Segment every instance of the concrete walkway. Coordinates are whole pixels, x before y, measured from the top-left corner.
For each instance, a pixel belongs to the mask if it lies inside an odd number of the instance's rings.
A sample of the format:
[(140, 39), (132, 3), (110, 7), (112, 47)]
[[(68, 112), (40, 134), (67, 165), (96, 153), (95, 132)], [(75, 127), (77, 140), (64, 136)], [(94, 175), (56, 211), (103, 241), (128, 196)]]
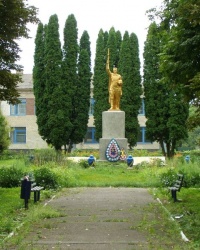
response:
[[(62, 213), (62, 217), (45, 219), (33, 226), (32, 230), (26, 237), (17, 249), (40, 250), (40, 249), (47, 250), (53, 249), (60, 250), (68, 249), (71, 250), (133, 250), (142, 249), (146, 250), (151, 249), (167, 249), (165, 243), (163, 248), (161, 247), (158, 248), (149, 241), (149, 234), (148, 230), (138, 230), (145, 219), (146, 223), (154, 221), (156, 217), (155, 210), (149, 209), (152, 203), (157, 203), (149, 193), (147, 189), (139, 188), (69, 188), (60, 197), (56, 197), (47, 204)], [(162, 246), (162, 239), (155, 239), (159, 246)]]

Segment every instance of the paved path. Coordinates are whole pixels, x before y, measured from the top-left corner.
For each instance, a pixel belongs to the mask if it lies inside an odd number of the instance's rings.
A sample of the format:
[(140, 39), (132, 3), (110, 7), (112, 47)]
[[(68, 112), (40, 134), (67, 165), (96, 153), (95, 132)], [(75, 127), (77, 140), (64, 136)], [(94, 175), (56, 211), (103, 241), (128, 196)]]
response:
[(27, 235), (23, 242), (24, 248), (20, 247), (16, 249), (41, 250), (39, 249), (48, 250), (52, 249), (61, 250), (67, 249), (72, 250), (135, 250), (142, 249), (146, 250), (151, 249), (169, 249), (168, 247), (158, 248), (150, 247), (148, 230), (139, 230), (141, 223), (144, 223), (144, 217), (149, 221), (155, 220), (155, 211), (148, 208), (150, 204), (156, 202), (146, 189), (138, 188), (69, 188), (60, 196), (50, 201), (47, 206), (55, 208), (61, 212), (63, 216), (61, 217), (43, 220), (32, 228), (32, 232)]

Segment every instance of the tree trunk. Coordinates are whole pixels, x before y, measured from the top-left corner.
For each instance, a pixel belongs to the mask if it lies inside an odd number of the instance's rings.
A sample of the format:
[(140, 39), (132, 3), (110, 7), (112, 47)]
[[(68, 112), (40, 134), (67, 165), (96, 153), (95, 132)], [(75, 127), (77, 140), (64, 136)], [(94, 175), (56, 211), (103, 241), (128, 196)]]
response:
[(163, 141), (160, 141), (160, 144), (162, 151), (163, 156), (166, 156), (166, 153), (164, 143)]

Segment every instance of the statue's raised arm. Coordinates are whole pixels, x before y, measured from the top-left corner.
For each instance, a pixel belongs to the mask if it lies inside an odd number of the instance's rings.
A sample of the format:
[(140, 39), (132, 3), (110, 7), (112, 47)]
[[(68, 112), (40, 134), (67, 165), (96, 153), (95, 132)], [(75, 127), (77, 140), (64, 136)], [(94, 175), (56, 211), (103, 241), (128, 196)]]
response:
[(110, 71), (109, 66), (110, 54), (109, 49), (108, 47), (108, 51), (106, 65), (106, 70), (108, 74), (109, 78), (108, 90), (109, 92), (109, 102), (111, 106), (109, 110), (110, 111), (120, 111), (120, 100), (122, 93), (122, 77), (117, 72), (117, 68), (115, 67), (113, 67), (113, 72)]

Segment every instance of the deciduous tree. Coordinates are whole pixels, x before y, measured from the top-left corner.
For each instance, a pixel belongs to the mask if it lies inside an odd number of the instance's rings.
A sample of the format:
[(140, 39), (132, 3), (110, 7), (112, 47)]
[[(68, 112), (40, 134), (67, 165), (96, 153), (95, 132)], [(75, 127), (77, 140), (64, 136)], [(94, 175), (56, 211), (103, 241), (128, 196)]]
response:
[(5, 100), (13, 104), (17, 103), (18, 101), (19, 94), (17, 90), (17, 83), (22, 81), (20, 74), (13, 74), (13, 71), (20, 71), (23, 69), (22, 66), (18, 65), (17, 62), (20, 58), (19, 53), (21, 50), (18, 45), (17, 40), (22, 37), (29, 38), (27, 24), (30, 23), (38, 23), (37, 14), (37, 9), (33, 6), (28, 6), (27, 1), (23, 0), (7, 1), (9, 0), (1, 0), (0, 5), (0, 21), (1, 25), (0, 32), (0, 84), (1, 88), (0, 93), (0, 100)]

